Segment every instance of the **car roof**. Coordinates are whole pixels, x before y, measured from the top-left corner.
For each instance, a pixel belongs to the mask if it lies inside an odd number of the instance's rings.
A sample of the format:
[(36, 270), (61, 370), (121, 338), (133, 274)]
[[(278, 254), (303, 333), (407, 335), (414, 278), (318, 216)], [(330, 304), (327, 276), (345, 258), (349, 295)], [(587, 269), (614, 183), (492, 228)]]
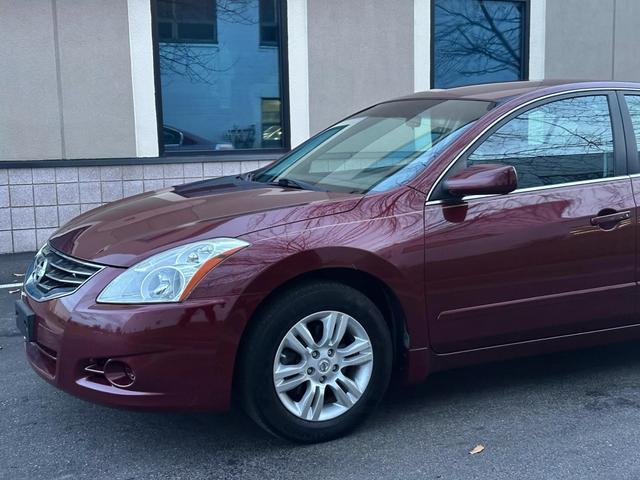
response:
[(596, 88), (631, 88), (640, 89), (640, 83), (605, 81), (589, 81), (554, 79), (546, 79), (548, 80), (506, 82), (474, 85), (447, 89), (436, 89), (416, 93), (399, 98), (403, 100), (412, 99), (461, 99), (491, 101), (499, 103), (508, 99), (539, 90), (544, 90), (551, 87), (564, 86), (566, 90)]

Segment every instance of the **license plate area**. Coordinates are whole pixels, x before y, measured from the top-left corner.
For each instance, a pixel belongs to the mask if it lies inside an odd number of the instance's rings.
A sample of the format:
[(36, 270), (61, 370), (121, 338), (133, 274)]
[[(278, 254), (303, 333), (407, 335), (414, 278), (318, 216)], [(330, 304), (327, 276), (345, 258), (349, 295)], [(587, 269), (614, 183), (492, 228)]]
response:
[(27, 304), (22, 300), (18, 300), (15, 302), (16, 324), (19, 331), (27, 342), (35, 342), (35, 314)]

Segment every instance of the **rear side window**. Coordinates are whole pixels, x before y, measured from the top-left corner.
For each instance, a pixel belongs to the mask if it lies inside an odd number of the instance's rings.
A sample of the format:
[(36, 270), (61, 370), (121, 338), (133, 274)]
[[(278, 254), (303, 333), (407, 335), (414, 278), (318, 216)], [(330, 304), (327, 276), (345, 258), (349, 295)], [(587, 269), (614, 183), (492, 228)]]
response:
[[(614, 176), (614, 147), (611, 120), (607, 96), (603, 95), (577, 97), (554, 101), (527, 111), (506, 123), (486, 139), (467, 159), (467, 165), (495, 163), (515, 166), (518, 174), (518, 188), (527, 188), (604, 178)], [(640, 103), (637, 112), (640, 114)]]
[(625, 95), (626, 102), (631, 119), (635, 137), (637, 147), (640, 151), (640, 95)]

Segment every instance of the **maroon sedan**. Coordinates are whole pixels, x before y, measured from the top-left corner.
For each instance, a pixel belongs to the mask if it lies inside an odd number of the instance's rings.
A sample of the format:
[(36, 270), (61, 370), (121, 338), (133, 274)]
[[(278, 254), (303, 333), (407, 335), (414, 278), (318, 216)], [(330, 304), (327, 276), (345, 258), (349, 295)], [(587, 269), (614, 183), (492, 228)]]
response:
[(637, 203), (640, 199), (640, 84), (609, 83), (514, 82), (421, 93), (375, 105), (326, 129), (269, 167), (245, 175), (213, 179), (135, 196), (85, 213), (62, 227), (36, 255), (16, 307), (18, 325), (25, 337), (28, 361), (45, 380), (74, 395), (113, 406), (143, 408), (225, 409), (239, 401), (254, 420), (276, 435), (305, 443), (341, 436), (362, 421), (383, 395), (393, 374), (410, 383), (423, 380), (433, 371), (473, 363), (639, 337)]

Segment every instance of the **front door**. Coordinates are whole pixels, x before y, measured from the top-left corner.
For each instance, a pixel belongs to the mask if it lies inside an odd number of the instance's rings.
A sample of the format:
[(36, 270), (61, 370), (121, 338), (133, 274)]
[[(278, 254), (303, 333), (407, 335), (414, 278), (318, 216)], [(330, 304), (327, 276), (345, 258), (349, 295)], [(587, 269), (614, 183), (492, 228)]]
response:
[(484, 163), (512, 164), (518, 172), (519, 189), (507, 195), (471, 198), (454, 204), (430, 200), (425, 208), (427, 308), (431, 345), (438, 354), (610, 328), (635, 322), (635, 207), (630, 178), (626, 176), (623, 139), (619, 131), (619, 112), (614, 94), (599, 93), (560, 98), (536, 104), (504, 121), (485, 136), (450, 171), (469, 165)]

